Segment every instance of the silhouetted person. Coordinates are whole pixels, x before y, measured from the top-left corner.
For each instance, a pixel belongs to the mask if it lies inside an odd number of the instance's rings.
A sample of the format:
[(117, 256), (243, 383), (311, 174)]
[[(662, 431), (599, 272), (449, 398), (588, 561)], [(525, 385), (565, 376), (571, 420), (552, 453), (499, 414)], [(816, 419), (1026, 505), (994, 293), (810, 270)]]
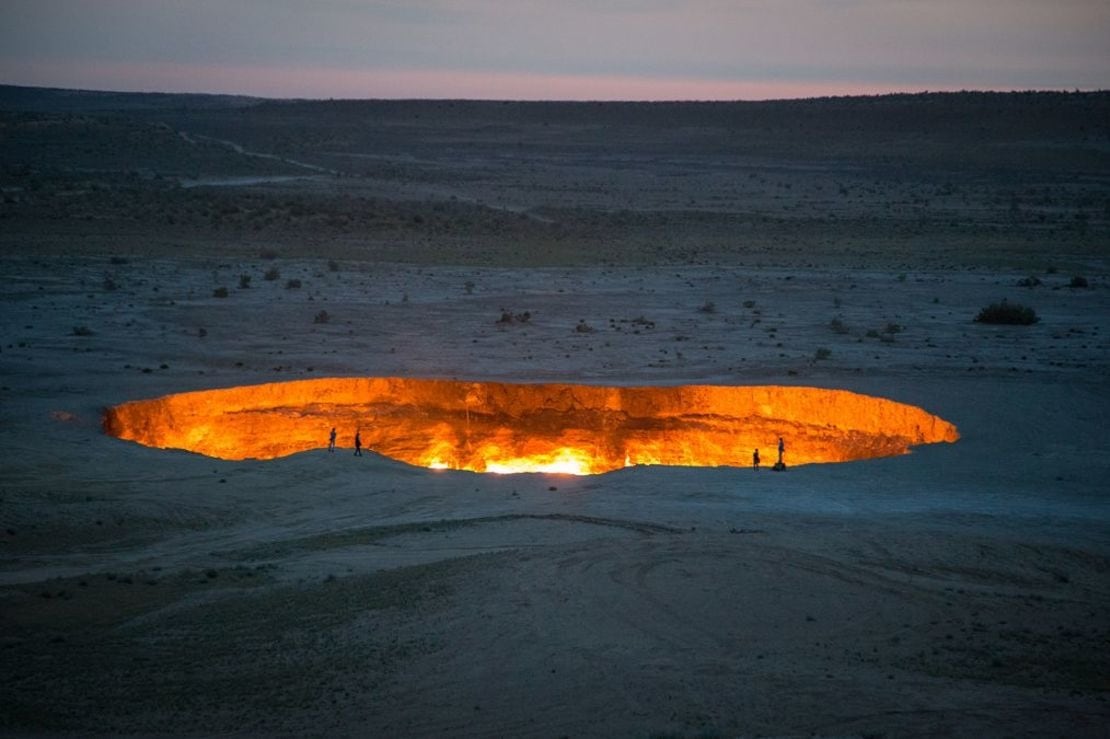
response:
[(361, 452), (362, 442), (361, 444), (360, 429), (356, 433), (354, 443), (355, 449), (354, 456), (362, 456)]
[(334, 452), (337, 433), (334, 427), (330, 430), (328, 451), (330, 452)]
[(784, 441), (782, 437), (779, 437), (778, 444), (778, 464), (784, 464), (783, 456), (785, 449)]
[(752, 456), (753, 462), (753, 469), (759, 469), (760, 459), (759, 450), (755, 449)]

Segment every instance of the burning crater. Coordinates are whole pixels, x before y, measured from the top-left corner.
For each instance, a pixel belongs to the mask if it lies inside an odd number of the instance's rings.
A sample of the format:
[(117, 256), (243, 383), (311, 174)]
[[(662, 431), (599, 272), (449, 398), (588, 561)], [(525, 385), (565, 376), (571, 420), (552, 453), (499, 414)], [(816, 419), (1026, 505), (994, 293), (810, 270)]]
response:
[(276, 383), (183, 393), (121, 404), (106, 411), (104, 427), (109, 435), (157, 448), (180, 449), (228, 460), (269, 459), (327, 446), (330, 429), (337, 428), (337, 446), (352, 449), (357, 429), (365, 449), (417, 466), (489, 472), (549, 472), (595, 475), (633, 465), (748, 466), (757, 447), (766, 466), (776, 462), (778, 437), (785, 438), (787, 464), (841, 462), (905, 454), (914, 445), (958, 440), (956, 426), (915, 406), (840, 390), (782, 386), (726, 386), (612, 387), (563, 384), (522, 384), (393, 378), (332, 378)]

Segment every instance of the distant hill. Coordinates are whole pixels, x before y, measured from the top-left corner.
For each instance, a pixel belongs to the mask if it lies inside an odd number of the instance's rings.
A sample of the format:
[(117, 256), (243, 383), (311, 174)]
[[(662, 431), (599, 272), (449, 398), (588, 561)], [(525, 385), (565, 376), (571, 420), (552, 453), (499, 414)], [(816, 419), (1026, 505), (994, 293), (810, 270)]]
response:
[(997, 115), (1050, 110), (1110, 109), (1110, 91), (1082, 92), (935, 92), (754, 101), (682, 101), (664, 102), (608, 101), (508, 101), (431, 99), (280, 99), (221, 94), (122, 92), (0, 85), (0, 111), (57, 113), (64, 112), (214, 111), (252, 107), (262, 112), (285, 114), (368, 115), (384, 117), (449, 111), (462, 118), (486, 118), (494, 116), (519, 122), (591, 118), (616, 123), (659, 116), (673, 123), (676, 115), (681, 122), (704, 123), (703, 116), (754, 115), (804, 117), (833, 114), (844, 117), (882, 113), (887, 116), (902, 114), (915, 121), (923, 115), (932, 120), (957, 119), (971, 113), (991, 113)]
[(767, 101), (604, 102), (340, 99), (271, 99), (229, 95), (108, 92), (0, 86), (0, 117), (8, 126), (2, 161), (34, 167), (81, 168), (248, 174), (329, 170), (350, 175), (395, 178), (404, 183), (423, 176), (410, 165), (413, 157), (445, 167), (550, 157), (588, 167), (625, 161), (650, 170), (659, 162), (694, 158), (704, 167), (770, 160), (793, 167), (871, 167), (886, 171), (909, 169), (947, 179), (954, 170), (971, 177), (1037, 171), (1072, 177), (1079, 172), (1106, 172), (1110, 167), (1110, 92), (925, 93)]
[(182, 109), (209, 110), (240, 108), (258, 103), (261, 99), (244, 96), (201, 94), (113, 92), (0, 85), (0, 110), (12, 112), (64, 113), (128, 112)]

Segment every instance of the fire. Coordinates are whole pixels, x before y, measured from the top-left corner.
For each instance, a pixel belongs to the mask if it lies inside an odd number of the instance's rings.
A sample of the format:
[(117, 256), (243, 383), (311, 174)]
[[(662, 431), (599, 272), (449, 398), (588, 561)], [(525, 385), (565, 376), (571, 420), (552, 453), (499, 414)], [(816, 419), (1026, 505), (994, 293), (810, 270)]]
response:
[(537, 472), (582, 475), (597, 474), (635, 465), (748, 466), (757, 447), (766, 466), (776, 462), (778, 438), (785, 439), (787, 465), (858, 460), (907, 453), (912, 445), (958, 440), (954, 425), (917, 407), (841, 390), (780, 386), (719, 386), (613, 387), (561, 384), (486, 383), (398, 378), (328, 378), (183, 393), (118, 405), (107, 410), (103, 425), (108, 434), (152, 447), (181, 449), (230, 460), (274, 458), (326, 447), (331, 427), (337, 428), (338, 446), (350, 449), (357, 429), (364, 448), (421, 467), (495, 473)]
[(507, 474), (530, 472), (581, 475), (593, 474), (591, 457), (583, 451), (569, 448), (562, 448), (551, 454), (540, 454), (532, 456), (506, 459), (488, 458), (485, 464), (485, 472)]

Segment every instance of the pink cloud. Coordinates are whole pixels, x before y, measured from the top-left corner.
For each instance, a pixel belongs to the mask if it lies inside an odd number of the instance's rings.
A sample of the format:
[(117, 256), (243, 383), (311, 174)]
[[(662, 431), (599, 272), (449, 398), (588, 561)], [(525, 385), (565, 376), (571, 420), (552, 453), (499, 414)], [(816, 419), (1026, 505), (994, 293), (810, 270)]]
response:
[(463, 70), (363, 69), (192, 64), (168, 62), (148, 63), (98, 62), (82, 64), (30, 62), (5, 66), (6, 82), (31, 85), (130, 91), (193, 92), (244, 94), (268, 97), (345, 98), (438, 98), (556, 100), (754, 100), (843, 95), (877, 94), (927, 89), (937, 91), (975, 87), (938, 84), (908, 88), (876, 82), (731, 80), (607, 75), (556, 75)]

